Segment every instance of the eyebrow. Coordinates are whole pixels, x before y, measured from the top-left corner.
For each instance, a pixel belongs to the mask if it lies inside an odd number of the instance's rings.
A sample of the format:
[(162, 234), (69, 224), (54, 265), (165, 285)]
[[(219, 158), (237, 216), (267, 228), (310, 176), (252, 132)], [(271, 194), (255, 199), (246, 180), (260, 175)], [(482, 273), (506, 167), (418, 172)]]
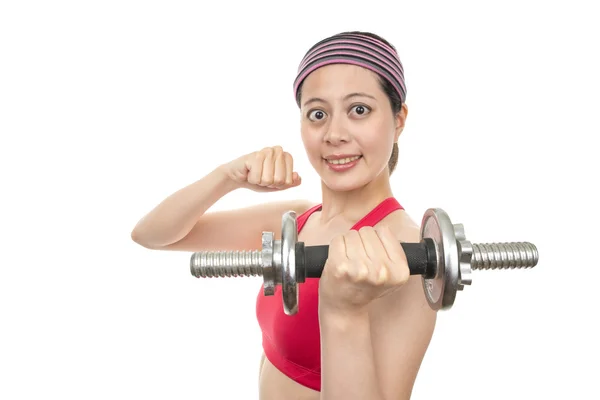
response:
[[(353, 97), (367, 97), (375, 100), (377, 99), (373, 96), (363, 92), (356, 92), (346, 95), (342, 100), (346, 100)], [(304, 104), (304, 106), (316, 102), (320, 102), (327, 103), (324, 99), (316, 97), (314, 97), (307, 100)]]

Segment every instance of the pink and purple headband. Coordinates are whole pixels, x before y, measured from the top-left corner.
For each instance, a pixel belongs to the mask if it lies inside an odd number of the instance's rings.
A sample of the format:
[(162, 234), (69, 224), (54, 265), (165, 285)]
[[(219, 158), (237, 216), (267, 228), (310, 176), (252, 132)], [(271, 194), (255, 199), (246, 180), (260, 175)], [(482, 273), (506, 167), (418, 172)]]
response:
[(350, 64), (366, 68), (378, 74), (391, 83), (404, 104), (406, 96), (406, 90), (403, 67), (396, 51), (385, 43), (369, 36), (356, 33), (340, 33), (325, 39), (314, 45), (305, 55), (298, 68), (297, 76), (294, 82), (294, 97), (296, 98), (300, 85), (309, 74), (321, 67), (332, 64)]

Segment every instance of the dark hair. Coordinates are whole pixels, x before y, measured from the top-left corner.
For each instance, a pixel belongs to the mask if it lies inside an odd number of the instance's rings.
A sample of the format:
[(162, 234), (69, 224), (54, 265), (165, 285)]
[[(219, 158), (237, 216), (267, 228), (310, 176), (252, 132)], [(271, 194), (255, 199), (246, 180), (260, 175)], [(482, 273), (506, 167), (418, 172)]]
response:
[[(387, 96), (390, 102), (392, 111), (394, 116), (401, 111), (403, 103), (398, 93), (389, 81), (379, 76), (377, 76), (382, 89)], [(389, 175), (391, 175), (395, 169), (398, 161), (399, 148), (397, 143), (394, 143), (391, 156), (388, 162)], [(383, 38), (371, 32), (353, 31), (341, 32), (344, 34), (360, 34), (368, 36), (381, 41), (396, 51), (396, 49), (393, 45)], [(296, 99), (299, 104), (302, 92), (302, 83), (298, 89)]]

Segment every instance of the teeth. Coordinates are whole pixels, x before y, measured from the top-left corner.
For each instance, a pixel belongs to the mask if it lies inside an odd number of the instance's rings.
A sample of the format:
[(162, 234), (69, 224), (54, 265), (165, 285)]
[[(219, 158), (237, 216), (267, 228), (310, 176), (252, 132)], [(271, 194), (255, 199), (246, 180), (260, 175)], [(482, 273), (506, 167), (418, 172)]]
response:
[(356, 156), (347, 158), (342, 159), (332, 160), (327, 160), (328, 163), (339, 165), (340, 164), (345, 164), (356, 160), (361, 157), (359, 156)]

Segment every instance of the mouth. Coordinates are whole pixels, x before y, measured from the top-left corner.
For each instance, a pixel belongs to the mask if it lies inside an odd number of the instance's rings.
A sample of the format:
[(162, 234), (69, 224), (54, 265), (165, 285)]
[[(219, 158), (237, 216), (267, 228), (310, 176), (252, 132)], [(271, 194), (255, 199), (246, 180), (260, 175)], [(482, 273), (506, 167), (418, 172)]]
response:
[(363, 155), (355, 155), (355, 156), (333, 157), (328, 158), (324, 158), (324, 159), (328, 164), (337, 165), (343, 165), (351, 163), (363, 157), (361, 156)]

